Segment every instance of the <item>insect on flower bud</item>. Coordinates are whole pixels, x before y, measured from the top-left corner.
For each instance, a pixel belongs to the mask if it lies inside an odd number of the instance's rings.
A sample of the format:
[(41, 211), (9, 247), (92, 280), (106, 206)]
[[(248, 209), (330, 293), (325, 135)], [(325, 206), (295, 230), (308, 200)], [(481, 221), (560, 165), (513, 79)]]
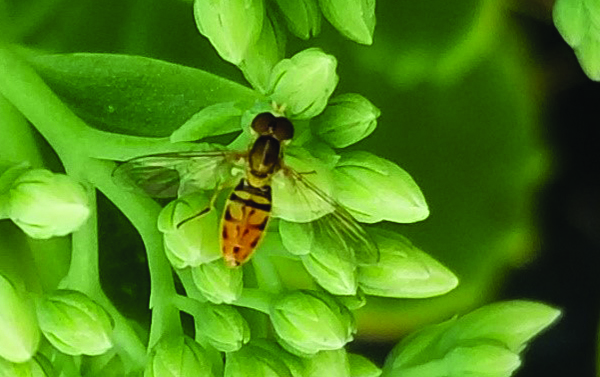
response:
[(201, 34), (208, 38), (221, 57), (228, 62), (238, 65), (244, 57), (248, 48), (258, 40), (262, 28), (264, 13), (263, 0), (195, 0), (194, 5), (194, 14), (197, 26)]
[(64, 236), (78, 229), (86, 220), (90, 213), (88, 196), (83, 186), (64, 174), (56, 174), (44, 169), (32, 169), (26, 171), (15, 180), (10, 188), (8, 212), (10, 219), (28, 235), (33, 238), (45, 239), (56, 236)]
[(357, 142), (363, 139), (369, 135), (375, 130), (377, 123), (377, 119), (380, 115), (380, 110), (374, 106), (371, 102), (361, 95), (352, 93), (348, 93), (336, 97), (329, 101), (325, 111), (311, 121), (311, 127), (314, 133), (331, 146), (337, 148), (344, 148)]
[[(160, 212), (158, 220), (158, 228), (163, 233), (166, 255), (173, 267), (181, 269), (190, 266), (195, 267), (218, 259), (222, 256), (219, 249), (218, 230), (218, 215), (214, 208), (210, 208), (210, 201), (208, 197), (200, 192), (172, 201)], [(196, 216), (204, 211), (202, 215)]]
[(348, 309), (337, 301), (334, 297), (322, 292), (312, 291), (293, 291), (280, 297), (271, 307), (271, 320), (281, 345), (289, 351), (301, 355), (312, 355), (322, 350), (334, 350), (340, 348), (353, 339), (352, 335), (355, 331), (354, 319)]
[(197, 334), (208, 341), (216, 350), (223, 352), (231, 352), (236, 351), (241, 348), (243, 344), (247, 343), (250, 339), (250, 329), (246, 321), (234, 307), (227, 305), (216, 305), (208, 303), (203, 305), (201, 310), (198, 314), (195, 321)]
[(37, 306), (37, 315), (40, 327), (44, 335), (52, 345), (62, 352), (69, 355), (99, 355), (104, 353), (113, 346), (111, 338), (113, 326), (112, 320), (106, 311), (99, 305), (81, 292), (68, 290), (58, 290), (48, 297), (40, 301)]
[(144, 373), (144, 377), (163, 377), (167, 376), (178, 377), (201, 376), (211, 377), (214, 376), (211, 363), (203, 347), (190, 338), (183, 336), (168, 338), (161, 339), (154, 348), (152, 352)]
[(241, 294), (243, 286), (243, 273), (241, 268), (228, 268), (222, 259), (221, 259), (192, 268), (192, 272), (193, 280), (196, 286), (208, 300), (216, 304), (226, 303), (230, 303), (237, 299)]
[(35, 316), (35, 310), (31, 301), (24, 292), (11, 283), (6, 277), (0, 274), (0, 318), (0, 357), (12, 362), (19, 363), (27, 361), (36, 353), (40, 338), (39, 328)]
[(284, 106), (286, 111), (293, 119), (309, 119), (319, 114), (325, 109), (328, 100), (337, 85), (339, 78), (336, 73), (337, 62), (335, 58), (316, 48), (311, 48), (295, 54), (291, 59), (282, 59), (273, 69), (270, 79), (270, 98), (280, 106)]

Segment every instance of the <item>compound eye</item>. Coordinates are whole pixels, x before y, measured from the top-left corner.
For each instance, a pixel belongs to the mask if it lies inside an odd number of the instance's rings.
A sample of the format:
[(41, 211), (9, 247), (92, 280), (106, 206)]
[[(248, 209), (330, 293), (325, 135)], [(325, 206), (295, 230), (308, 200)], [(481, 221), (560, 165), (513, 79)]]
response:
[(260, 135), (266, 135), (271, 133), (274, 125), (275, 118), (274, 115), (268, 112), (266, 112), (257, 115), (253, 120), (251, 125), (252, 129)]
[(294, 135), (294, 129), (293, 125), (290, 120), (284, 117), (277, 117), (275, 126), (273, 130), (273, 134), (277, 140), (281, 141), (288, 140), (292, 139)]

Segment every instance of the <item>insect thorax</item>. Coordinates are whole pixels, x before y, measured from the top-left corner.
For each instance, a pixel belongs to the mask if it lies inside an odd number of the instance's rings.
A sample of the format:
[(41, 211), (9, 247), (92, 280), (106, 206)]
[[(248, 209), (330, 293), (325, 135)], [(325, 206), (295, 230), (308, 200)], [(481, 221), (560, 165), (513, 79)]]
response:
[(254, 143), (249, 153), (248, 162), (248, 177), (249, 184), (255, 187), (262, 187), (269, 184), (272, 176), (280, 167), (280, 158), (281, 144), (277, 139), (270, 135), (264, 135), (258, 137)]

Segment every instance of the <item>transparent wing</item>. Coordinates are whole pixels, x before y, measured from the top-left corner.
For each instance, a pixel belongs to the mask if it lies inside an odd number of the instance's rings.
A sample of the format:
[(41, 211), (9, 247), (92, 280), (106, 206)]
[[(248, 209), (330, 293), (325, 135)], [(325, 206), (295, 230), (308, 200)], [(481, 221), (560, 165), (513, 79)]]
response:
[(242, 152), (217, 150), (215, 151), (199, 151), (168, 153), (144, 156), (134, 158), (117, 167), (113, 173), (114, 179), (123, 186), (136, 186), (142, 189), (151, 196), (159, 198), (166, 198), (179, 196), (193, 191), (213, 189), (230, 183), (236, 175), (235, 166), (241, 163), (246, 154)]
[[(307, 223), (310, 227), (313, 235), (322, 245), (339, 253), (344, 258), (356, 258), (357, 264), (373, 264), (379, 262), (379, 250), (377, 245), (366, 231), (352, 216), (344, 207), (301, 174), (286, 166), (284, 174), (289, 176), (295, 186), (300, 207), (304, 205), (315, 208), (315, 211), (325, 214)], [(329, 209), (323, 211), (324, 207)]]

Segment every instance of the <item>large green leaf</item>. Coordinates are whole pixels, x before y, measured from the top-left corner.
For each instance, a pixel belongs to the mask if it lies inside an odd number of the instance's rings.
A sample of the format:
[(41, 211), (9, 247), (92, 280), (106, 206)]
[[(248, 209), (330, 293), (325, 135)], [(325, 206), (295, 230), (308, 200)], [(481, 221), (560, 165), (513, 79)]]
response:
[(246, 101), (250, 103), (258, 98), (259, 94), (248, 88), (226, 79), (200, 70), (144, 57), (120, 55), (78, 53), (74, 54), (33, 56), (28, 60), (46, 82), (74, 112), (91, 126), (108, 131), (140, 136), (167, 136), (202, 108), (219, 102)]

